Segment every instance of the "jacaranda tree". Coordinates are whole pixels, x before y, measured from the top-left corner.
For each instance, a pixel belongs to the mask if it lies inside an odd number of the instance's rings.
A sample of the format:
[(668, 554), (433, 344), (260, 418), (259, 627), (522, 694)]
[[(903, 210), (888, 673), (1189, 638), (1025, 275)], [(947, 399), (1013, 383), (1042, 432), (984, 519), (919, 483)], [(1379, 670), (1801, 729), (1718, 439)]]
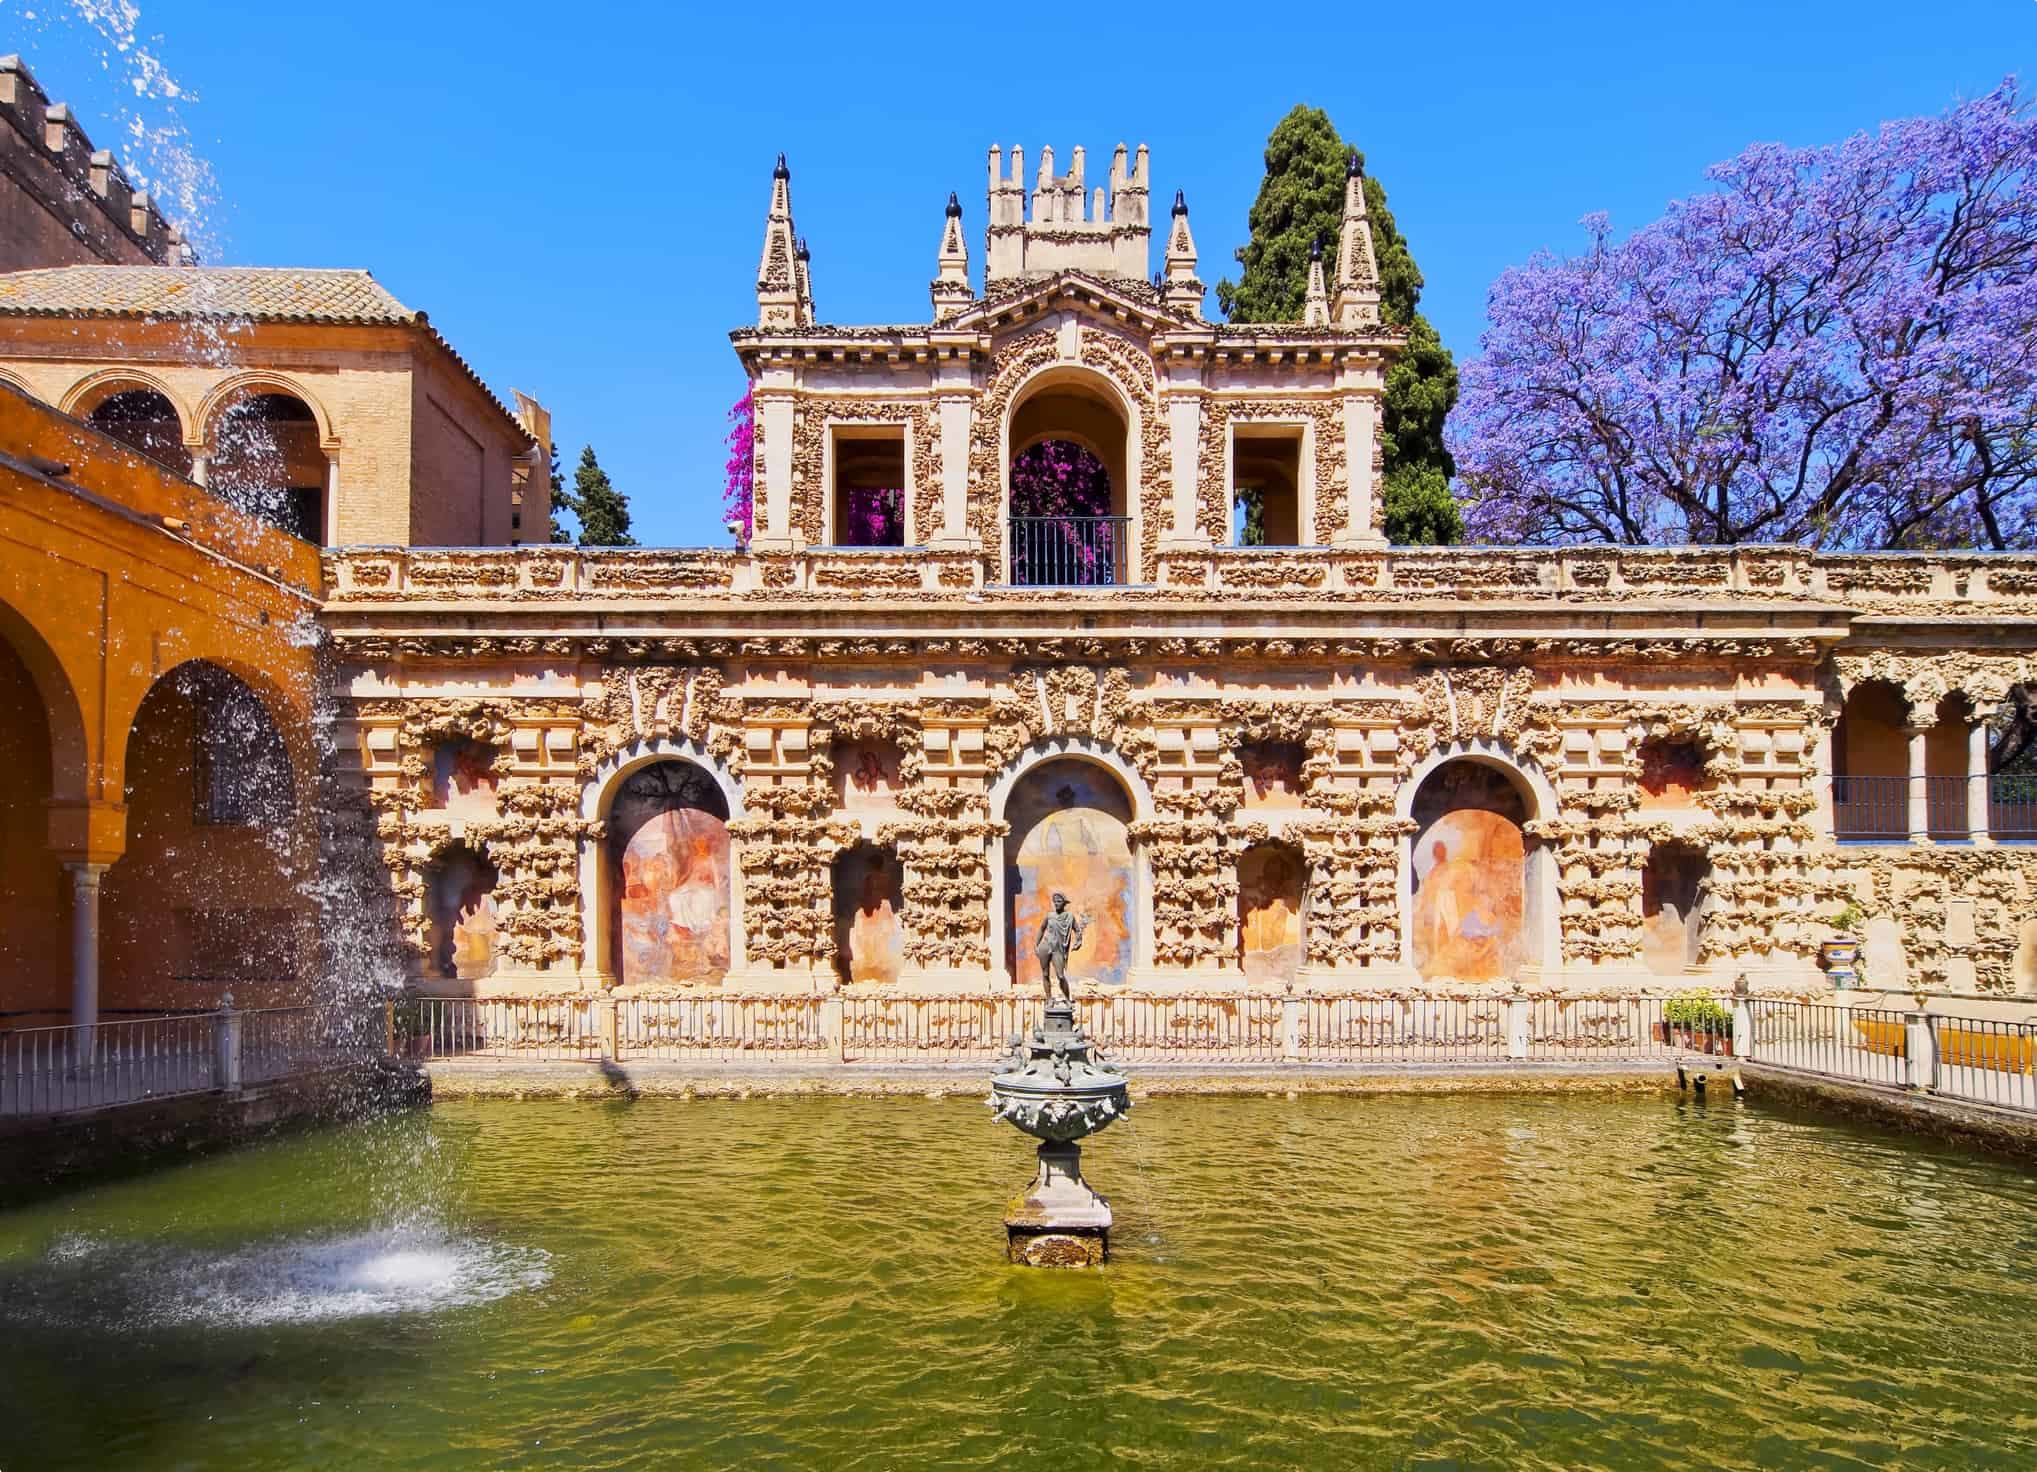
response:
[(729, 410), (727, 416), (730, 426), (724, 442), (728, 450), (723, 501), (725, 523), (740, 542), (747, 543), (752, 534), (754, 509), (754, 403), (752, 391), (748, 388)]
[(1804, 542), (1824, 547), (2031, 546), (2037, 537), (2037, 122), (2012, 81), (1939, 117), (1894, 122), (1830, 148), (1755, 147), (1710, 171), (1711, 189), (1673, 205), (1663, 218), (1616, 242), (1602, 216), (1586, 220), (1592, 247), (1576, 259), (1540, 257), (1503, 275), (1491, 290), (1481, 357), (1462, 366), (1462, 397), (1448, 427), (1475, 538), (1497, 542)]

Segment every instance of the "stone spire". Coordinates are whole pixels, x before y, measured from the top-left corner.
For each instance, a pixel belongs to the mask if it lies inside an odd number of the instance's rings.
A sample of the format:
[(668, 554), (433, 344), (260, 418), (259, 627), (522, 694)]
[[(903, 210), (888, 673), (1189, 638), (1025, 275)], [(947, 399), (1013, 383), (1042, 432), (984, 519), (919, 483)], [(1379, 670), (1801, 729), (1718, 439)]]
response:
[(790, 173), (784, 154), (780, 152), (773, 174), (773, 187), (757, 281), (758, 327), (786, 331), (799, 327), (803, 293), (789, 194)]
[(1313, 327), (1328, 327), (1331, 321), (1329, 301), (1326, 288), (1323, 261), (1323, 237), (1319, 234), (1312, 242), (1309, 273), (1302, 325)]
[(1196, 276), (1197, 254), (1190, 229), (1184, 193), (1177, 190), (1164, 258), (1163, 302), (1171, 310), (1195, 319), (1200, 319), (1204, 285)]
[(944, 321), (966, 307), (974, 299), (968, 281), (968, 257), (961, 223), (962, 211), (957, 194), (951, 192), (946, 208), (944, 224), (937, 260), (937, 274), (929, 286), (935, 321)]
[(1330, 306), (1337, 326), (1348, 329), (1378, 326), (1380, 319), (1380, 300), (1376, 260), (1365, 200), (1363, 166), (1355, 149), (1347, 158), (1346, 197), (1341, 229), (1335, 293)]
[(810, 327), (817, 321), (811, 283), (810, 254), (806, 240), (802, 235), (797, 240), (795, 254), (798, 307), (797, 326)]

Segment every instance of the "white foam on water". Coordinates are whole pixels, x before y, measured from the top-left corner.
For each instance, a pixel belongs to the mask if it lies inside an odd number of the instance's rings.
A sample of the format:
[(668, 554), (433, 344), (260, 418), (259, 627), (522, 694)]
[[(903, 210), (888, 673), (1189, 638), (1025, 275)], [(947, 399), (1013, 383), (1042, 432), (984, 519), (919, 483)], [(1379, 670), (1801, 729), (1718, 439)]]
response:
[(342, 1235), (256, 1244), (223, 1253), (144, 1249), (106, 1238), (69, 1235), (55, 1240), (45, 1256), (52, 1265), (90, 1268), (131, 1317), (145, 1323), (238, 1326), (320, 1322), (370, 1316), (435, 1313), (482, 1304), (543, 1287), (551, 1278), (549, 1252), (455, 1234), (435, 1225), (401, 1225)]

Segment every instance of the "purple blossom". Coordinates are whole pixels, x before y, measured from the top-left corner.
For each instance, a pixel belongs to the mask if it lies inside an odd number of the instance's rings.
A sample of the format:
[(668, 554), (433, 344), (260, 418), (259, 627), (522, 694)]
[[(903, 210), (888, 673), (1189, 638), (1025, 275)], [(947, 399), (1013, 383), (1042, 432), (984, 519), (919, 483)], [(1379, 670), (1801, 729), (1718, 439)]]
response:
[(749, 387), (728, 412), (727, 418), (731, 426), (724, 440), (729, 452), (725, 468), (726, 474), (723, 502), (725, 521), (740, 524), (739, 540), (746, 544), (752, 535), (754, 502), (754, 464), (755, 430), (753, 392)]
[(1664, 217), (1616, 243), (1603, 215), (1584, 220), (1592, 248), (1577, 258), (1538, 257), (1504, 274), (1491, 289), (1481, 357), (1462, 367), (1463, 396), (1448, 426), (1474, 535), (1492, 542), (1805, 542), (1826, 547), (2030, 546), (2037, 523), (2037, 125), (2012, 80), (1940, 117), (1893, 122), (1829, 148), (1759, 145), (1708, 171), (1713, 189), (1673, 204)]

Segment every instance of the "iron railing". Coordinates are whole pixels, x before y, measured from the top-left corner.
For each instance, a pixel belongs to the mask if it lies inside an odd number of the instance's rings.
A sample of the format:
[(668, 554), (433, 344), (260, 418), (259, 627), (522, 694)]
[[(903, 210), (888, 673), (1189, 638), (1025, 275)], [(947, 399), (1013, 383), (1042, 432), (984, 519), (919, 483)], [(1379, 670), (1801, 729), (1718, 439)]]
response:
[(1903, 1087), (1908, 1081), (1905, 1014), (1899, 1011), (1782, 1000), (1752, 999), (1747, 1004), (1753, 1032), (1738, 1051), (1750, 1060), (1788, 1070), (1865, 1083)]
[(1011, 516), (1011, 583), (1015, 586), (1042, 587), (1086, 587), (1123, 585), (1127, 580), (1129, 517), (1057, 517)]
[(720, 996), (708, 995), (665, 998), (628, 998), (618, 1002), (617, 1033), (613, 1049), (617, 1056), (635, 1058), (736, 1060), (740, 1059), (818, 1057), (827, 1044), (821, 1017), (824, 998), (808, 995)]
[(299, 1006), (160, 1016), (73, 1026), (30, 1027), (0, 1033), (0, 1117), (54, 1115), (270, 1082), (380, 1049), (379, 1029), (370, 1029), (365, 1011)]
[(1995, 840), (2020, 842), (2037, 841), (2037, 773), (1994, 773), (1989, 780), (1989, 832)]
[(1840, 841), (1867, 842), (1902, 842), (1910, 835), (1909, 797), (1912, 781), (1906, 776), (1837, 776), (1833, 777), (1834, 835)]
[(1936, 1050), (1935, 1066), (1929, 1086), (1936, 1094), (2001, 1108), (2029, 1111), (2037, 1109), (2037, 1048), (2037, 1022), (1932, 1017)]

